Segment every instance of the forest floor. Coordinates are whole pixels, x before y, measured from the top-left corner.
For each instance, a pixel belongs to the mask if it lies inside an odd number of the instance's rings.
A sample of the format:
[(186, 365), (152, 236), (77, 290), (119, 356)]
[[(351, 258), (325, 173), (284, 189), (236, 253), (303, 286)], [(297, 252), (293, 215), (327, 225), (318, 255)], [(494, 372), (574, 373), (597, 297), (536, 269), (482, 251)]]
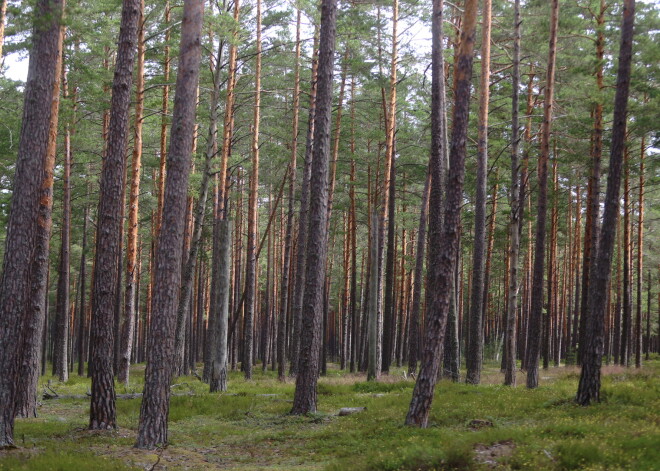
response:
[[(89, 379), (72, 375), (66, 385), (46, 376), (42, 382), (60, 395), (79, 397), (42, 400), (37, 419), (17, 419), (15, 433), (18, 449), (0, 451), (0, 470), (198, 470), (217, 469), (240, 470), (442, 470), (447, 469), (660, 470), (660, 357), (656, 356), (641, 368), (604, 367), (603, 402), (590, 407), (579, 407), (573, 401), (580, 372), (571, 366), (541, 370), (541, 386), (534, 391), (524, 388), (524, 374), (518, 373), (518, 388), (502, 387), (502, 375), (494, 363), (486, 365), (480, 387), (445, 381), (439, 382), (427, 430), (403, 426), (414, 383), (399, 367), (377, 382), (366, 382), (364, 376), (347, 374), (330, 365), (328, 375), (319, 379), (319, 412), (308, 416), (289, 416), (295, 384), (290, 380), (285, 384), (279, 383), (274, 373), (255, 368), (254, 380), (246, 382), (239, 372), (231, 373), (228, 393), (210, 394), (207, 386), (191, 376), (177, 379), (170, 409), (169, 445), (163, 449), (144, 451), (134, 449), (141, 399), (117, 399), (119, 429), (112, 432), (87, 431), (89, 400), (84, 397), (89, 388)], [(133, 367), (130, 387), (117, 386), (118, 395), (142, 391), (143, 365)], [(347, 416), (336, 415), (342, 407), (366, 407), (365, 411)]]

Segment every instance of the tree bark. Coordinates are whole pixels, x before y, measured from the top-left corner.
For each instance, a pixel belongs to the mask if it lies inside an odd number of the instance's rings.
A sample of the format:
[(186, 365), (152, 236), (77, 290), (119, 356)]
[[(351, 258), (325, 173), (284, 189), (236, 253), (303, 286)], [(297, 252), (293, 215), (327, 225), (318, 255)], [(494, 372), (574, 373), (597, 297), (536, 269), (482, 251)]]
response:
[(310, 185), (315, 190), (310, 196), (308, 235), (306, 247), (305, 284), (299, 365), (292, 414), (304, 414), (316, 411), (317, 405), (317, 395), (316, 386), (319, 369), (318, 354), (321, 343), (321, 322), (323, 311), (324, 276), (326, 267), (327, 241), (327, 220), (328, 190), (327, 186), (331, 122), (334, 54), (336, 31), (336, 0), (322, 0), (321, 9), (321, 22), (316, 111), (314, 121), (314, 147)]
[(637, 273), (636, 296), (635, 344), (635, 367), (639, 369), (642, 365), (643, 342), (642, 329), (642, 304), (643, 298), (642, 294), (643, 274), (643, 244), (644, 222), (644, 194), (645, 152), (645, 139), (643, 135), (641, 142), (639, 174), (639, 184), (637, 242), (637, 252), (636, 269)]
[(256, 15), (256, 52), (255, 75), (255, 95), (251, 150), (252, 154), (252, 165), (250, 181), (248, 208), (248, 228), (245, 285), (245, 306), (243, 363), (242, 364), (246, 379), (251, 379), (254, 354), (254, 319), (257, 285), (256, 273), (257, 265), (256, 246), (258, 235), (258, 207), (259, 165), (259, 136), (261, 89), (261, 0), (257, 0)]
[(150, 449), (167, 443), (167, 419), (169, 408), (170, 384), (173, 372), (176, 316), (182, 267), (181, 263), (188, 183), (192, 157), (197, 90), (201, 57), (201, 34), (204, 5), (203, 0), (184, 0), (181, 42), (168, 159), (162, 224), (158, 239), (154, 289), (152, 301), (152, 319), (149, 338), (149, 360), (145, 374), (145, 388), (141, 409), (136, 448)]
[(132, 156), (128, 227), (125, 305), (120, 342), (120, 355), (117, 375), (118, 381), (128, 384), (129, 380), (129, 370), (133, 345), (133, 336), (135, 328), (136, 298), (138, 280), (137, 276), (138, 250), (138, 228), (139, 200), (142, 148), (142, 132), (144, 108), (145, 27), (144, 9), (145, 7), (144, 0), (140, 0), (140, 14), (138, 26), (137, 50), (136, 97), (135, 114), (134, 139)]
[(211, 375), (210, 380), (210, 392), (226, 391), (228, 374), (227, 367), (228, 352), (227, 345), (229, 310), (230, 277), (231, 257), (231, 223), (227, 220), (218, 221), (219, 250), (219, 268), (217, 290), (211, 295), (216, 297), (213, 304), (218, 311), (213, 313), (216, 318), (214, 338), (206, 340), (214, 343)]
[(509, 282), (506, 312), (505, 368), (505, 377), (504, 384), (510, 386), (516, 386), (516, 320), (518, 305), (518, 269), (520, 245), (520, 231), (521, 215), (520, 200), (519, 145), (520, 138), (519, 133), (519, 120), (520, 48), (521, 35), (520, 0), (515, 0), (514, 7), (514, 38), (512, 82), (512, 113), (511, 136), (511, 184), (509, 193), (510, 211), (509, 234)]
[(616, 90), (614, 105), (614, 116), (609, 167), (603, 222), (601, 228), (595, 270), (591, 271), (589, 286), (590, 290), (587, 323), (587, 347), (584, 354), (576, 401), (580, 405), (588, 405), (592, 402), (600, 402), (600, 381), (603, 350), (604, 321), (608, 297), (602, 294), (607, 293), (610, 277), (612, 257), (616, 234), (616, 223), (619, 211), (619, 198), (621, 174), (626, 134), (626, 118), (632, 56), (633, 29), (635, 4), (635, 0), (625, 0), (624, 4)]
[(280, 309), (277, 346), (278, 380), (285, 381), (286, 343), (286, 318), (289, 312), (290, 296), (290, 281), (291, 263), (293, 259), (293, 252), (292, 248), (294, 215), (298, 138), (299, 130), (300, 76), (301, 34), (301, 19), (302, 11), (297, 9), (296, 32), (295, 62), (294, 71), (293, 110), (292, 130), (291, 153), (288, 198), (288, 205), (282, 272)]
[(428, 171), (422, 195), (422, 199), (420, 207), (420, 216), (417, 237), (415, 264), (413, 280), (413, 297), (410, 317), (409, 338), (408, 342), (409, 348), (409, 356), (408, 375), (416, 373), (418, 357), (420, 352), (419, 341), (421, 335), (420, 326), (421, 296), (424, 276), (423, 273), (424, 259), (426, 244), (426, 234), (429, 194), (431, 179), (431, 173)]
[[(447, 315), (450, 307), (458, 250), (461, 200), (463, 190), (470, 92), (474, 44), (476, 31), (478, 0), (466, 0), (455, 77), (456, 82), (450, 157), (450, 169), (447, 180), (443, 227), (441, 231), (438, 223), (442, 212), (439, 174), (440, 176), (442, 150), (438, 145), (440, 127), (438, 121), (440, 114), (438, 107), (439, 96), (437, 87), (432, 87), (432, 144), (430, 164), (432, 175), (429, 216), (429, 289), (432, 293), (427, 308), (426, 333), (421, 366), (406, 419), (406, 424), (421, 427), (427, 426), (436, 381), (440, 364), (440, 353), (443, 349)], [(433, 53), (440, 45), (438, 24), (441, 19), (442, 0), (435, 0), (433, 6)], [(434, 83), (441, 78), (437, 65), (436, 54), (433, 54), (432, 74)]]
[(34, 26), (27, 81), (25, 87), (22, 126), (15, 172), (11, 208), (7, 225), (2, 275), (0, 282), (0, 369), (3, 373), (0, 377), (0, 448), (13, 446), (13, 432), (21, 349), (11, 347), (22, 344), (30, 334), (25, 330), (39, 326), (30, 325), (33, 318), (25, 315), (25, 307), (29, 302), (33, 264), (32, 255), (37, 247), (39, 226), (47, 224), (40, 210), (43, 180), (48, 179), (50, 130), (55, 86), (59, 76), (58, 62), (61, 48), (61, 20), (62, 2), (55, 0), (40, 0), (34, 8)]
[(483, 13), (479, 113), (478, 118), (478, 149), (474, 233), (472, 281), (472, 289), (470, 307), (470, 329), (468, 351), (466, 357), (467, 368), (466, 383), (473, 384), (479, 384), (482, 365), (484, 337), (483, 336), (484, 306), (487, 302), (487, 294), (484, 290), (485, 280), (484, 266), (485, 250), (486, 210), (486, 199), (488, 164), (488, 118), (489, 100), (491, 13), (492, 5), (491, 0), (484, 0)]
[(534, 257), (531, 304), (528, 334), (527, 357), (526, 365), (527, 369), (527, 388), (538, 388), (538, 370), (541, 336), (541, 328), (543, 304), (544, 267), (547, 208), (547, 170), (549, 154), (549, 145), (552, 117), (554, 92), (556, 47), (559, 11), (559, 0), (552, 0), (551, 5), (550, 36), (549, 54), (546, 81), (544, 103), (544, 113), (541, 137), (541, 145), (537, 171), (538, 175), (538, 192)]
[(115, 335), (114, 322), (117, 299), (115, 288), (118, 280), (122, 222), (121, 215), (124, 202), (126, 151), (128, 139), (128, 128), (131, 86), (136, 49), (138, 22), (140, 17), (139, 0), (124, 0), (113, 86), (107, 152), (103, 165), (100, 184), (100, 200), (98, 212), (94, 278), (93, 285), (91, 341), (92, 351), (92, 390), (89, 429), (105, 429), (116, 428), (116, 416), (113, 366)]

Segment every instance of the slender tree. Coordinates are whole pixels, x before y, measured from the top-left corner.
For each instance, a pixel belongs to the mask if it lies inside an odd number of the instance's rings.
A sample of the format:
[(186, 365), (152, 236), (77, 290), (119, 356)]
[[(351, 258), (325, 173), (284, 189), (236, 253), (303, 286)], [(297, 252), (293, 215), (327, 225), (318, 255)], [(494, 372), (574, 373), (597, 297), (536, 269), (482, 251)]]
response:
[(550, 36), (549, 54), (544, 97), (544, 111), (541, 138), (541, 145), (538, 166), (538, 191), (534, 256), (531, 304), (528, 338), (526, 368), (527, 366), (527, 388), (538, 388), (538, 368), (541, 338), (541, 328), (543, 305), (544, 261), (546, 246), (545, 242), (546, 230), (547, 202), (547, 170), (550, 151), (549, 147), (554, 95), (557, 33), (558, 28), (559, 6), (559, 0), (552, 0), (551, 5)]
[(301, 18), (302, 12), (298, 8), (296, 22), (296, 40), (294, 74), (293, 108), (291, 152), (288, 197), (288, 205), (282, 270), (281, 294), (277, 346), (278, 378), (281, 382), (285, 380), (286, 334), (286, 318), (289, 311), (290, 297), (290, 279), (291, 263), (293, 259), (293, 232), (295, 197), (296, 173), (299, 128), (300, 76), (301, 34)]
[(142, 149), (142, 135), (144, 108), (144, 100), (145, 48), (145, 23), (144, 12), (145, 4), (144, 0), (140, 0), (140, 15), (137, 40), (137, 62), (134, 137), (131, 168), (128, 226), (126, 276), (126, 283), (123, 319), (120, 341), (120, 355), (117, 375), (119, 382), (128, 383), (129, 379), (129, 369), (133, 345), (133, 338), (137, 305), (138, 263), (138, 225), (140, 184)]
[(246, 379), (251, 379), (254, 354), (254, 317), (256, 300), (257, 282), (256, 276), (257, 264), (256, 246), (258, 235), (258, 205), (259, 167), (259, 135), (261, 96), (261, 0), (257, 0), (256, 15), (256, 32), (255, 95), (251, 150), (252, 154), (252, 163), (248, 207), (248, 223), (247, 256), (245, 282), (245, 306), (243, 368)]
[(483, 319), (484, 305), (487, 301), (487, 297), (484, 293), (484, 269), (485, 247), (487, 170), (488, 160), (488, 117), (489, 101), (491, 14), (492, 4), (491, 0), (484, 0), (483, 7), (481, 60), (480, 93), (478, 120), (478, 150), (474, 232), (472, 283), (472, 289), (470, 307), (470, 329), (468, 351), (466, 357), (467, 368), (466, 382), (472, 384), (479, 384), (483, 357)]
[(516, 382), (516, 318), (518, 306), (518, 265), (519, 261), (521, 213), (520, 206), (519, 137), (519, 118), (520, 48), (521, 33), (520, 28), (521, 24), (520, 15), (520, 0), (515, 0), (514, 7), (514, 35), (512, 81), (512, 111), (511, 134), (511, 184), (509, 193), (510, 207), (509, 238), (509, 281), (506, 314), (505, 361), (505, 385), (515, 386)]
[(595, 269), (591, 272), (589, 286), (590, 291), (588, 308), (586, 349), (583, 358), (582, 367), (576, 400), (577, 404), (586, 405), (600, 401), (600, 381), (605, 329), (604, 321), (607, 308), (608, 297), (603, 295), (608, 289), (614, 245), (616, 237), (616, 222), (619, 216), (619, 197), (623, 157), (626, 135), (626, 119), (631, 67), (635, 0), (625, 0), (624, 4), (615, 99), (611, 149), (603, 221), (600, 231), (599, 244)]
[(167, 442), (167, 421), (169, 408), (170, 386), (173, 370), (176, 315), (181, 277), (183, 242), (187, 192), (192, 156), (196, 103), (201, 56), (201, 37), (204, 2), (200, 0), (184, 0), (179, 61), (179, 70), (177, 75), (164, 199), (164, 208), (161, 229), (158, 238), (154, 290), (152, 300), (152, 318), (148, 344), (149, 358), (145, 375), (145, 388), (142, 402), (136, 447), (146, 450)]

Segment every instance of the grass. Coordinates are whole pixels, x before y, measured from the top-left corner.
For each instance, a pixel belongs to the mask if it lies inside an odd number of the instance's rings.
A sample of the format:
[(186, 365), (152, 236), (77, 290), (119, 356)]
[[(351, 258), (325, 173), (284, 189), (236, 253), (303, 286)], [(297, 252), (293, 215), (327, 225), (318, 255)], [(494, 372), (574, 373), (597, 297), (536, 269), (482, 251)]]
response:
[[(172, 396), (168, 447), (148, 452), (133, 449), (139, 417), (140, 399), (117, 400), (119, 429), (111, 432), (87, 432), (89, 402), (85, 399), (44, 400), (37, 419), (17, 419), (15, 436), (19, 449), (0, 452), (0, 470), (230, 469), (235, 470), (477, 470), (481, 469), (586, 470), (660, 470), (660, 357), (656, 357), (639, 370), (610, 367), (604, 369), (603, 402), (586, 408), (575, 405), (572, 399), (577, 388), (578, 370), (571, 368), (552, 368), (541, 372), (541, 386), (535, 390), (501, 387), (502, 376), (495, 365), (487, 365), (480, 387), (442, 381), (438, 385), (428, 428), (423, 430), (402, 425), (415, 382), (396, 369), (378, 383), (366, 382), (364, 376), (347, 374), (332, 367), (319, 383), (319, 412), (303, 417), (289, 415), (295, 384), (278, 382), (273, 372), (257, 373), (252, 381), (245, 381), (239, 372), (230, 373), (229, 393), (209, 394), (206, 385), (192, 377), (178, 378), (172, 391), (186, 395)], [(73, 376), (65, 385), (50, 377), (43, 380), (61, 395), (83, 395), (89, 388), (89, 379)], [(131, 385), (117, 387), (117, 393), (141, 391), (143, 382), (143, 365), (133, 367)], [(367, 407), (366, 411), (344, 417), (335, 416), (341, 407)], [(486, 426), (475, 426), (471, 421), (478, 420)]]

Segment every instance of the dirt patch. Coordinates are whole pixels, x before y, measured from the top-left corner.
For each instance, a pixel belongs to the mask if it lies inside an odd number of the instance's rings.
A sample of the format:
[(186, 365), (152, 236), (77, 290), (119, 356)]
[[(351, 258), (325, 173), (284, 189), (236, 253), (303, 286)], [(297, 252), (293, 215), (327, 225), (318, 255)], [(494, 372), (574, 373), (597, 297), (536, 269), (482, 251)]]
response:
[(515, 448), (515, 444), (509, 440), (502, 441), (489, 445), (479, 444), (475, 445), (475, 461), (488, 467), (489, 468), (494, 469), (499, 466), (499, 459), (510, 456)]

